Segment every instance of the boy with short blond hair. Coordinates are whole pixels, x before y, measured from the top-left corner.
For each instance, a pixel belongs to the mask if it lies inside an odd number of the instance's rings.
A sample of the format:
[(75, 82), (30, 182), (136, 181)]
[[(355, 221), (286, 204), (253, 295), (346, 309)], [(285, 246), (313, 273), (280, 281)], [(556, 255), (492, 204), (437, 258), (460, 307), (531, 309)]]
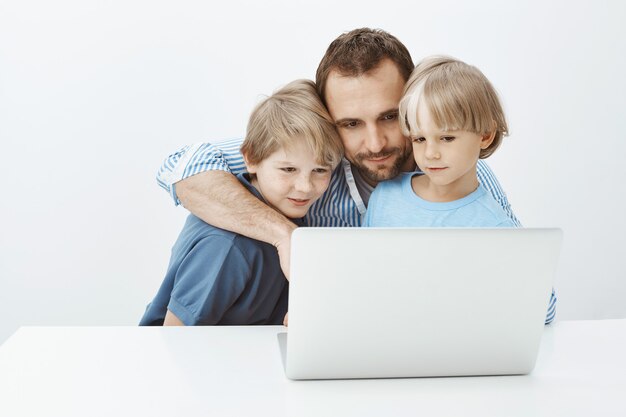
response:
[[(275, 246), (206, 224), (194, 215), (190, 215), (174, 247), (166, 276), (154, 300), (148, 306), (139, 325), (233, 325), (282, 324), (287, 311), (288, 283), (281, 269)], [(309, 208), (327, 189), (332, 172), (341, 159), (343, 149), (332, 120), (317, 95), (314, 83), (307, 80), (297, 80), (287, 85), (259, 104), (251, 114), (246, 136), (241, 148), (248, 172), (237, 177), (251, 193), (296, 223), (305, 215)]]
[(365, 226), (382, 227), (515, 227), (516, 225), (499, 204), (477, 179), (477, 164), (479, 160), (489, 157), (499, 146), (508, 129), (501, 103), (493, 86), (480, 70), (454, 58), (442, 56), (433, 56), (425, 59), (417, 65), (406, 85), (399, 107), (400, 123), (403, 133), (412, 140), (414, 160), (421, 171), (403, 174), (392, 180), (381, 183), (372, 194), (365, 221)]

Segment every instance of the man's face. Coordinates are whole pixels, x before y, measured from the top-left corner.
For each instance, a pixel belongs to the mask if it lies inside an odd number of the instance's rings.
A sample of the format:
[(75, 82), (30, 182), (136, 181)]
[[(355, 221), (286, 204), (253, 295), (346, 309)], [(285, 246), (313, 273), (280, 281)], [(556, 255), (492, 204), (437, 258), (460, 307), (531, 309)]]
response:
[(400, 172), (412, 170), (415, 166), (412, 156), (410, 141), (402, 135), (398, 119), (398, 106), (405, 82), (395, 64), (389, 60), (384, 60), (376, 69), (357, 77), (344, 76), (333, 70), (328, 77), (325, 94), (329, 112), (336, 124), (345, 149), (345, 156), (354, 165), (369, 184), (375, 186), (378, 182), (396, 177)]

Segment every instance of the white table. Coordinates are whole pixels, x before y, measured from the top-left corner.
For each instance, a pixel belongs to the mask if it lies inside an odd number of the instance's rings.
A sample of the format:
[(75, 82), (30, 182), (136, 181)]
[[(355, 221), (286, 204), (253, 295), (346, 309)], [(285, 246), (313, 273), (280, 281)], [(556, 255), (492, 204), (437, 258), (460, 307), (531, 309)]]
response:
[(529, 376), (315, 381), (290, 381), (284, 375), (277, 334), (286, 330), (282, 326), (240, 327), (141, 328), (137, 327), (22, 327), (0, 347), (0, 416), (81, 416), (352, 416), (461, 416), (626, 416), (626, 320), (560, 322), (546, 328), (536, 368)]

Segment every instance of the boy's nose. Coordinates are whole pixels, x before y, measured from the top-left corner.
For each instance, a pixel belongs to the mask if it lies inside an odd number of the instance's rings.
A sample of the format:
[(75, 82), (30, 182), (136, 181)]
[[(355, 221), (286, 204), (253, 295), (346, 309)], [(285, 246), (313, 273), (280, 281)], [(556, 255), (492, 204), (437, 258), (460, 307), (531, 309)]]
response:
[(295, 189), (300, 192), (307, 193), (312, 189), (312, 185), (311, 180), (309, 175), (300, 175), (296, 180), (295, 185)]
[(426, 146), (425, 155), (427, 159), (439, 159), (441, 156), (437, 145), (432, 143), (428, 143), (428, 141), (427, 140)]

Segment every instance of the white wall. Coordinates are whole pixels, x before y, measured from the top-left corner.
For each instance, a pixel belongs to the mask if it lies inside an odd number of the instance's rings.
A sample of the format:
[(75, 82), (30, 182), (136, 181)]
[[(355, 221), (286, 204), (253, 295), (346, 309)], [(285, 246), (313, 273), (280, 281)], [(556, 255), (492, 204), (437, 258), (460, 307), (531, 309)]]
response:
[(1, 1), (0, 6), (0, 136), (2, 189), (0, 195), (0, 343), (21, 325), (135, 325), (163, 277), (171, 246), (186, 216), (155, 183), (154, 174), (164, 157), (186, 143), (242, 136), (250, 110), (261, 95), (295, 78), (311, 77), (329, 42), (340, 33), (360, 26), (381, 27), (400, 37), (416, 59), (435, 52), (456, 56), (480, 67), (500, 91), (508, 113), (512, 135), (489, 162), (498, 175), (518, 215), (526, 226), (561, 226), (566, 234), (557, 283), (560, 319), (626, 317), (626, 283), (623, 264), (626, 226), (623, 215), (626, 144), (623, 125), (626, 107), (625, 8), (622, 2), (583, 1), (479, 2), (452, 1), (406, 2), (357, 0), (303, 4), (290, 1), (173, 2), (159, 1)]

